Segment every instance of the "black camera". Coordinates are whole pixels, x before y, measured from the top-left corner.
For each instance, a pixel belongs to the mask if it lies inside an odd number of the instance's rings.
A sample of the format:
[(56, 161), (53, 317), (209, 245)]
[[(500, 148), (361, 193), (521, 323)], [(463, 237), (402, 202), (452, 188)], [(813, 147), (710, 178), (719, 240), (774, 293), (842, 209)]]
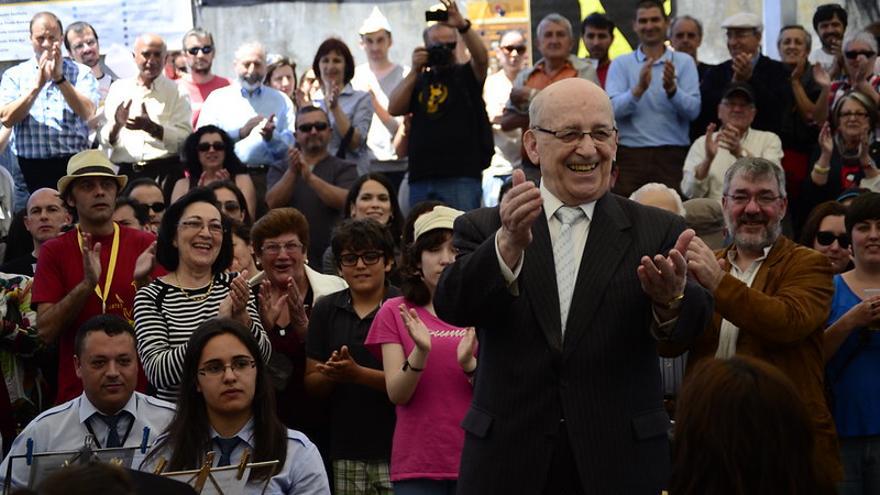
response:
[(425, 18), (426, 22), (444, 22), (448, 21), (448, 10), (430, 10), (425, 12)]
[(444, 67), (452, 65), (454, 58), (453, 50), (455, 49), (456, 43), (441, 43), (432, 45), (427, 48), (428, 54), (428, 61), (427, 65), (431, 67)]

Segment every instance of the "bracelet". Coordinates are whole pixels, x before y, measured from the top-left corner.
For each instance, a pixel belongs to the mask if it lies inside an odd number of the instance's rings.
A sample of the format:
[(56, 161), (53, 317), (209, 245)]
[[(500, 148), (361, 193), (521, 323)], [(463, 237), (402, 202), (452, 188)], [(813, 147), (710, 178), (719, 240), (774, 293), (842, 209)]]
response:
[(681, 305), (684, 298), (684, 293), (683, 293), (676, 296), (665, 303), (659, 303), (655, 302), (655, 305), (667, 310), (673, 310), (678, 309)]
[(411, 366), (408, 360), (409, 359), (406, 359), (402, 367), (402, 371), (405, 372), (408, 370), (411, 370), (415, 372), (420, 372), (424, 371), (424, 368), (418, 368)]
[(66, 81), (66, 77), (62, 74), (61, 78), (57, 80), (53, 80), (54, 85), (58, 85), (62, 84)]
[(813, 171), (821, 175), (827, 175), (830, 171), (830, 166), (825, 166), (823, 167), (818, 165), (814, 165)]
[(463, 27), (457, 28), (457, 31), (461, 34), (463, 34), (470, 30), (472, 24), (470, 20), (469, 19), (465, 19), (465, 24)]

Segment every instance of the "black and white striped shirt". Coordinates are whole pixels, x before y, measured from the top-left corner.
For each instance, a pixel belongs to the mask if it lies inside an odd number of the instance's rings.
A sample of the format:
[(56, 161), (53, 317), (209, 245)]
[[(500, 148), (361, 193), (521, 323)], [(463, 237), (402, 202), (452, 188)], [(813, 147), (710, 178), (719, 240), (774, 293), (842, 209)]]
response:
[[(213, 287), (207, 285), (200, 288), (186, 289), (186, 294), (178, 287), (157, 279), (137, 292), (134, 304), (134, 317), (138, 352), (146, 375), (151, 384), (157, 388), (159, 398), (171, 401), (176, 400), (182, 372), (187, 341), (195, 329), (206, 320), (217, 317), (221, 303), (229, 293), (231, 282), (237, 274), (233, 273), (220, 273), (214, 276)], [(257, 340), (264, 360), (268, 362), (271, 352), (271, 345), (262, 325), (252, 292), (246, 308), (251, 319), (251, 331)], [(210, 290), (210, 294), (202, 300), (193, 300), (205, 295)]]

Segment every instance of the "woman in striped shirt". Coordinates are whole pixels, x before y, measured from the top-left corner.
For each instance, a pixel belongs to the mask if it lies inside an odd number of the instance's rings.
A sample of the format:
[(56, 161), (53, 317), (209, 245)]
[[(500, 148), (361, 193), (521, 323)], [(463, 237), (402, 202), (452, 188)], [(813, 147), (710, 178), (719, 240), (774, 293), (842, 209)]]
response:
[(269, 360), (271, 345), (263, 329), (255, 303), (247, 284), (247, 273), (225, 273), (232, 259), (232, 242), (228, 219), (222, 216), (212, 191), (204, 188), (195, 188), (171, 205), (163, 217), (158, 236), (157, 259), (170, 272), (137, 292), (134, 308), (138, 351), (147, 377), (161, 399), (175, 401), (180, 381), (187, 341), (195, 328), (207, 319), (218, 317), (232, 318), (247, 326), (258, 341), (263, 359)]

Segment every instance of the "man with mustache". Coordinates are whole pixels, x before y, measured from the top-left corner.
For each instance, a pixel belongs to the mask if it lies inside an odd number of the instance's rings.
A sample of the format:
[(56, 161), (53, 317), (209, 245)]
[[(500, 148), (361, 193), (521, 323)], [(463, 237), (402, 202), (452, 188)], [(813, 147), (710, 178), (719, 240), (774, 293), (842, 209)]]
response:
[(212, 91), (202, 106), (196, 128), (212, 123), (227, 132), (235, 142), (235, 153), (245, 165), (253, 181), (259, 201), (257, 208), (259, 217), (265, 210), (263, 199), (275, 182), (266, 182), (270, 166), (275, 165), (283, 170), (287, 165), (287, 151), (294, 142), (294, 108), (289, 98), (279, 91), (263, 84), (267, 69), (265, 48), (259, 42), (249, 42), (242, 45), (236, 50), (234, 63), (237, 79), (232, 85)]
[(68, 166), (68, 174), (57, 181), (61, 200), (77, 214), (78, 222), (75, 228), (43, 244), (37, 261), (31, 302), (37, 312), (37, 326), (40, 338), (47, 343), (57, 342), (59, 350), (58, 389), (56, 404), (72, 399), (83, 391), (73, 372), (74, 340), (75, 330), (89, 318), (99, 314), (115, 314), (129, 320), (133, 319), (133, 303), (136, 289), (148, 283), (155, 264), (155, 237), (150, 233), (119, 226), (112, 221), (117, 193), (127, 182), (127, 177), (115, 174), (113, 165), (100, 150), (88, 150), (74, 155)]
[(689, 274), (714, 295), (716, 316), (690, 349), (688, 371), (703, 359), (719, 358), (726, 359), (738, 354), (756, 357), (777, 367), (797, 384), (803, 401), (811, 413), (815, 438), (815, 464), (832, 482), (842, 478), (835, 428), (825, 400), (823, 384), (824, 362), (822, 342), (824, 324), (830, 309), (833, 290), (831, 265), (822, 254), (797, 244), (781, 235), (781, 222), (788, 206), (783, 170), (777, 165), (763, 158), (747, 157), (736, 161), (724, 175), (722, 204), (727, 228), (734, 241), (728, 248), (714, 253), (698, 236), (691, 241), (687, 253)]
[(813, 16), (812, 23), (815, 31), (819, 36), (822, 45), (810, 53), (809, 58), (810, 65), (819, 63), (825, 71), (836, 76), (840, 70), (839, 60), (842, 55), (841, 48), (844, 35), (848, 22), (848, 13), (840, 4), (830, 3), (818, 6)]
[(179, 92), (177, 85), (163, 75), (163, 67), (167, 51), (165, 42), (157, 34), (143, 34), (136, 39), (133, 49), (134, 61), (138, 68), (138, 74), (132, 78), (122, 79), (112, 85), (104, 102), (105, 122), (99, 134), (102, 149), (109, 151), (111, 161), (119, 166), (119, 172), (131, 178), (149, 177), (162, 184), (168, 176), (174, 180), (182, 176), (182, 167), (178, 156), (178, 152), (184, 140), (191, 132), (191, 112), (188, 99)]
[[(93, 435), (95, 448), (136, 447), (146, 439), (148, 446), (162, 432), (174, 414), (174, 405), (134, 391), (139, 371), (134, 331), (129, 323), (116, 315), (100, 315), (87, 320), (76, 332), (73, 360), (77, 376), (82, 382), (83, 393), (69, 401), (46, 411), (27, 425), (12, 445), (9, 455), (23, 456), (26, 452), (28, 439), (33, 441), (32, 453), (81, 450), (87, 435)], [(30, 467), (23, 457), (11, 460), (7, 457), (0, 466), (0, 483), (4, 483), (9, 462), (13, 465), (11, 485), (13, 489), (24, 488), (28, 486)], [(133, 466), (140, 464), (135, 458)]]

